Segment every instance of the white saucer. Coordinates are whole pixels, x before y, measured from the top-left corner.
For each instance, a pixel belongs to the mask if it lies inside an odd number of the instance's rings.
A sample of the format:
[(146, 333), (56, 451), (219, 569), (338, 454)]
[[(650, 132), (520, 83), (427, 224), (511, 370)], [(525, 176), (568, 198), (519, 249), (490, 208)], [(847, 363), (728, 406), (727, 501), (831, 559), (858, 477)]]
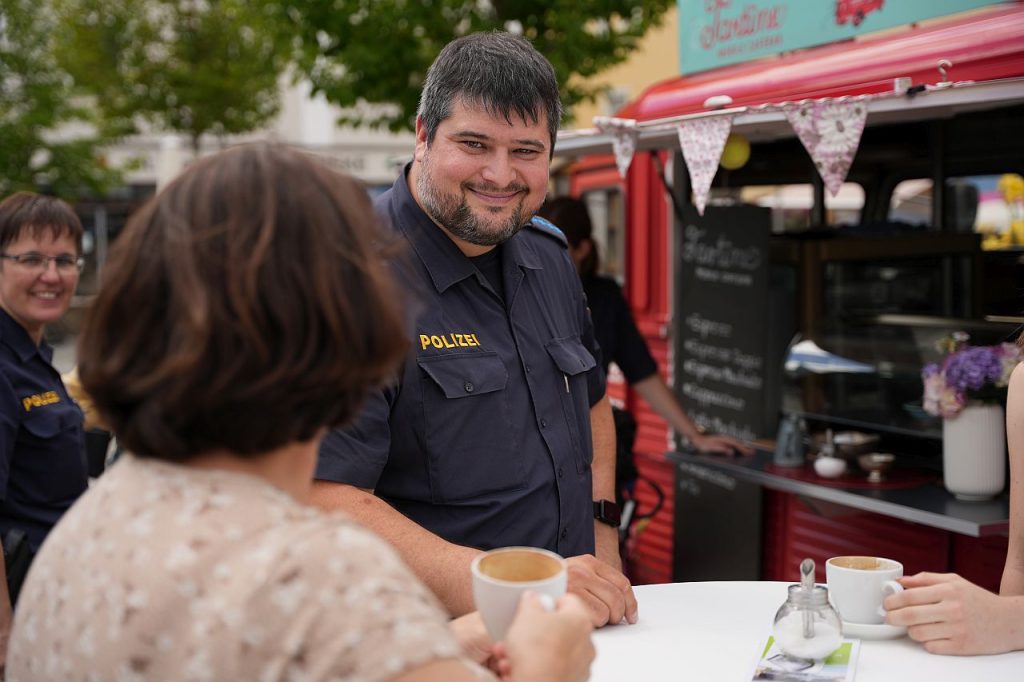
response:
[(842, 623), (842, 629), (844, 637), (852, 637), (867, 640), (874, 640), (895, 639), (906, 635), (906, 626), (896, 626), (884, 623), (876, 624), (855, 623), (844, 621)]

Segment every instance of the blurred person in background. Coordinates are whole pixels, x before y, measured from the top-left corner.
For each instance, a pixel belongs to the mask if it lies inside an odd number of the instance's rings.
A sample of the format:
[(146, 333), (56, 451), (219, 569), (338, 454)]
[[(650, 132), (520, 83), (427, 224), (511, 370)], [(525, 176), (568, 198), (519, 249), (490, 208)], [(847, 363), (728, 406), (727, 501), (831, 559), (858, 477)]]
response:
[[(581, 278), (601, 352), (601, 360), (606, 371), (613, 361), (620, 368), (627, 381), (662, 418), (697, 450), (708, 453), (750, 455), (754, 449), (732, 436), (706, 434), (691, 420), (675, 394), (668, 386), (658, 371), (657, 365), (637, 327), (629, 306), (618, 284), (614, 279), (598, 274), (600, 256), (592, 234), (592, 224), (586, 204), (578, 198), (559, 197), (547, 201), (538, 212), (539, 216), (549, 221), (564, 232), (569, 242), (570, 253)], [(616, 411), (620, 452), (619, 465), (624, 465), (625, 454), (632, 461), (632, 438), (623, 436), (622, 431), (631, 429), (635, 436), (635, 422), (625, 413)]]
[(577, 598), (566, 596), (550, 614), (534, 599), (524, 599), (506, 642), (491, 645), (476, 614), (453, 621), (386, 543), (343, 514), (322, 512), (308, 504), (319, 441), (328, 429), (348, 422), (370, 391), (391, 378), (409, 345), (401, 299), (385, 262), (390, 253), (362, 185), (297, 152), (272, 145), (243, 146), (197, 162), (134, 215), (111, 251), (101, 288), (86, 321), (79, 346), (79, 371), (83, 388), (127, 452), (81, 498), (49, 535), (26, 579), (11, 638), (7, 680), (37, 682), (73, 679), (349, 680), (417, 682), (492, 678), (478, 663), (488, 661), (509, 680), (585, 680), (594, 654), (587, 611)]
[(52, 365), (53, 349), (43, 338), (45, 325), (56, 322), (68, 311), (82, 268), (81, 249), (83, 228), (73, 209), (60, 199), (21, 191), (0, 202), (0, 535), (6, 561), (0, 564), (0, 583), (7, 588), (0, 591), (0, 664), (7, 641), (12, 609), (28, 565), (53, 526), (88, 486), (81, 411), (69, 396), (57, 370)]
[[(906, 590), (886, 598), (884, 605), (887, 612), (886, 623), (908, 627), (908, 637), (922, 643), (931, 653), (959, 655), (993, 654), (1024, 649), (1024, 363), (1019, 363), (1010, 377), (1007, 397), (1006, 430), (1010, 468), (1010, 524), (1008, 549), (999, 594), (995, 594), (955, 574), (920, 573), (899, 579)], [(1024, 350), (1024, 332), (1016, 342)]]

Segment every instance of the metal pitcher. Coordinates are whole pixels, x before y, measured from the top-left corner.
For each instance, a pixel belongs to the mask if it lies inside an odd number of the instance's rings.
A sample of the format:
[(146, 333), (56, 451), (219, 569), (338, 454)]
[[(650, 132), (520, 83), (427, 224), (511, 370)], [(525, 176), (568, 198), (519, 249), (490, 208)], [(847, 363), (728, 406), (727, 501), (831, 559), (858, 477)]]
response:
[(805, 462), (804, 444), (806, 433), (806, 422), (800, 417), (796, 415), (787, 415), (781, 421), (777, 432), (773, 463), (778, 466), (789, 467), (803, 466)]

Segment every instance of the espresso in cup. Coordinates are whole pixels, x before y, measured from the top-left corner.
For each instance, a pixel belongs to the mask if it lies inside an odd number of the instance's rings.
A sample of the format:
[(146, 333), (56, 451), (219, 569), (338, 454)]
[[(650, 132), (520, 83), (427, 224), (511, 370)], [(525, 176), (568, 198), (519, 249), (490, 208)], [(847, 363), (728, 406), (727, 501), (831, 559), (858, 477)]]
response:
[(567, 563), (558, 554), (542, 549), (526, 547), (508, 547), (489, 551), (477, 556), (472, 563), (473, 588), (475, 605), (480, 612), (488, 632), (495, 641), (504, 639), (517, 609), (521, 595), (528, 590), (538, 594), (552, 605), (567, 592)]
[(830, 558), (826, 563), (826, 578), (832, 601), (844, 622), (863, 624), (878, 624), (884, 622), (885, 614), (882, 604), (886, 596), (904, 590), (896, 580), (903, 575), (903, 565), (895, 560), (870, 556), (841, 556)]

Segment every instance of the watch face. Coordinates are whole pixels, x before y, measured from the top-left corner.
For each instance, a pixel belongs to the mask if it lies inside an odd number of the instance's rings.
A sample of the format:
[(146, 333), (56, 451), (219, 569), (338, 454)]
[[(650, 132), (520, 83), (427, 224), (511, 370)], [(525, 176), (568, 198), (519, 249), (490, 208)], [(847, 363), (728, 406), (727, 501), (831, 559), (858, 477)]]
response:
[(618, 526), (620, 522), (621, 516), (620, 510), (617, 504), (608, 500), (601, 500), (594, 503), (595, 509), (595, 518), (609, 525)]

